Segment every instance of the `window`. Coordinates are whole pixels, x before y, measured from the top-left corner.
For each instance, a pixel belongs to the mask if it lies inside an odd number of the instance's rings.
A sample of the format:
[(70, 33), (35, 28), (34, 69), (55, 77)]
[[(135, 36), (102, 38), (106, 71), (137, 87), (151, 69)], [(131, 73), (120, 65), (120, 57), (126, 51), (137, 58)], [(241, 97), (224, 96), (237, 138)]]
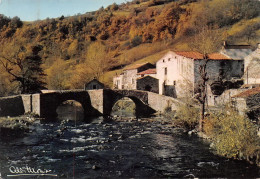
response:
[(167, 75), (167, 68), (168, 67), (164, 68), (164, 74)]
[(164, 58), (163, 60), (163, 64), (165, 62)]
[(175, 86), (176, 85), (176, 81), (173, 81), (173, 85)]
[(97, 89), (97, 86), (95, 85), (93, 85), (93, 89)]
[(170, 58), (168, 58), (168, 61), (170, 61)]

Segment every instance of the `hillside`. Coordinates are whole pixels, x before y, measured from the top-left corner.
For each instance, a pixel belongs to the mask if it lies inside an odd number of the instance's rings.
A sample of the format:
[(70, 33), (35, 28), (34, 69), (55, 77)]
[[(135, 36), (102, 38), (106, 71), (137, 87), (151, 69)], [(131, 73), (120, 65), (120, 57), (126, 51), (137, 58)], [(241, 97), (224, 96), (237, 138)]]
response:
[[(44, 70), (47, 75), (45, 80), (49, 89), (63, 89), (82, 88), (84, 83), (96, 76), (107, 85), (111, 86), (112, 75), (120, 72), (120, 69), (126, 65), (140, 61), (138, 60), (155, 62), (163, 54), (166, 49), (187, 50), (191, 49), (189, 44), (197, 34), (196, 28), (202, 24), (209, 26), (213, 32), (217, 29), (221, 34), (221, 40), (227, 40), (231, 43), (249, 43), (254, 45), (258, 42), (260, 33), (258, 11), (260, 2), (256, 0), (241, 1), (239, 0), (214, 0), (210, 1), (188, 0), (136, 0), (119, 5), (113, 4), (105, 8), (102, 7), (97, 11), (75, 16), (67, 17), (62, 16), (58, 18), (32, 22), (23, 22), (17, 17), (11, 19), (0, 14), (0, 55), (6, 57), (11, 57), (9, 52), (17, 50), (22, 46), (26, 48), (34, 44), (38, 44), (43, 47), (40, 55), (43, 61), (43, 66)], [(11, 82), (13, 77), (6, 73), (2, 66), (0, 66), (0, 96), (11, 94), (19, 92), (18, 84)], [(12, 68), (14, 72), (19, 73), (16, 68)]]

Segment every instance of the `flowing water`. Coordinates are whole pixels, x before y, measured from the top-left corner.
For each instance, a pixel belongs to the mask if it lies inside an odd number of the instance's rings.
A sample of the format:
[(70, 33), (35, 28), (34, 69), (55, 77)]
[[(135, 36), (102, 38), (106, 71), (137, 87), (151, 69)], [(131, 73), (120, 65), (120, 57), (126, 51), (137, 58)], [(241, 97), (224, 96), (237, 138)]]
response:
[[(169, 178), (198, 177), (209, 178), (213, 177), (252, 178), (260, 177), (260, 173), (259, 168), (242, 161), (238, 161), (230, 160), (216, 156), (209, 150), (209, 146), (200, 139), (194, 136), (189, 136), (180, 130), (167, 125), (163, 125), (159, 122), (136, 121), (128, 122), (121, 122), (117, 121), (103, 122), (102, 118), (98, 118), (89, 123), (78, 121), (35, 122), (30, 128), (30, 132), (26, 136), (13, 139), (4, 138), (0, 139), (0, 178), (88, 178)], [(13, 177), (9, 175), (25, 173), (33, 174), (32, 169), (48, 170), (47, 174), (54, 174), (58, 176), (44, 176), (36, 175)], [(26, 170), (22, 167), (30, 168), (31, 170)], [(18, 171), (22, 168), (25, 171)], [(158, 121), (162, 120), (158, 117)]]

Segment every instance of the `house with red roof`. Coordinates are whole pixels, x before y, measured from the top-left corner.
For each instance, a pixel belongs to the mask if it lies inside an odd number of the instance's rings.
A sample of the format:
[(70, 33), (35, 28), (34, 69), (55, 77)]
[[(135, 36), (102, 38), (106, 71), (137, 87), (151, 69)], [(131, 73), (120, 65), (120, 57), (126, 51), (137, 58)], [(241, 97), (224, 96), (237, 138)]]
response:
[(156, 68), (151, 68), (149, 69), (148, 69), (144, 71), (140, 72), (137, 74), (138, 78), (145, 77), (146, 76), (150, 76), (156, 78)]
[[(185, 97), (190, 97), (198, 92), (198, 85), (202, 80), (200, 76), (199, 69), (201, 65), (205, 63), (202, 53), (191, 51), (170, 51), (162, 57), (156, 64), (156, 76), (159, 80), (159, 94), (180, 98)], [(243, 74), (243, 70), (244, 60), (235, 60), (223, 54), (219, 53), (213, 53), (208, 55), (208, 59), (206, 71), (209, 78), (209, 84), (215, 81), (224, 80), (230, 80), (236, 78), (241, 78)]]
[[(137, 79), (141, 77), (143, 77), (149, 74), (149, 73), (153, 73), (151, 69), (153, 69), (156, 67), (150, 63), (143, 63), (141, 64), (135, 64), (128, 66), (127, 67), (123, 69), (123, 73), (114, 77), (113, 80), (114, 88), (117, 89), (137, 89)], [(145, 73), (142, 73), (143, 72)]]
[(247, 114), (250, 118), (250, 119), (254, 119), (258, 120), (258, 124), (260, 125), (260, 87), (256, 87), (256, 88), (249, 89), (242, 92), (236, 95), (232, 96), (232, 102), (233, 106), (237, 109), (239, 113), (243, 115)]

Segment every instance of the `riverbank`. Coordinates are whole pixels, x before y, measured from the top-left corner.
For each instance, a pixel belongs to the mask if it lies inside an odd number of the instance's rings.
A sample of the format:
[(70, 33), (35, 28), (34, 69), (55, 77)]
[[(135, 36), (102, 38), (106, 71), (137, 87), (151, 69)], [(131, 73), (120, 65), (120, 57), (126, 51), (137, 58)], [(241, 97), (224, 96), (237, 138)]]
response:
[(35, 116), (31, 115), (22, 115), (24, 116), (12, 117), (0, 117), (0, 136), (3, 137), (13, 137), (22, 136), (27, 132), (29, 131), (29, 126), (37, 119)]
[(233, 108), (227, 106), (224, 110), (214, 111), (208, 111), (206, 116), (203, 122), (203, 131), (197, 131), (198, 123), (200, 117), (200, 113), (198, 109), (189, 105), (181, 105), (177, 111), (166, 111), (163, 115), (168, 118), (172, 120), (172, 125), (175, 127), (179, 127), (183, 128), (187, 130), (189, 135), (195, 135), (199, 137), (204, 139), (208, 143), (210, 143), (210, 149), (212, 149), (213, 153), (223, 157), (230, 158), (238, 160), (245, 160), (260, 167), (260, 138), (257, 133), (257, 124), (252, 121), (244, 116), (239, 115)]

